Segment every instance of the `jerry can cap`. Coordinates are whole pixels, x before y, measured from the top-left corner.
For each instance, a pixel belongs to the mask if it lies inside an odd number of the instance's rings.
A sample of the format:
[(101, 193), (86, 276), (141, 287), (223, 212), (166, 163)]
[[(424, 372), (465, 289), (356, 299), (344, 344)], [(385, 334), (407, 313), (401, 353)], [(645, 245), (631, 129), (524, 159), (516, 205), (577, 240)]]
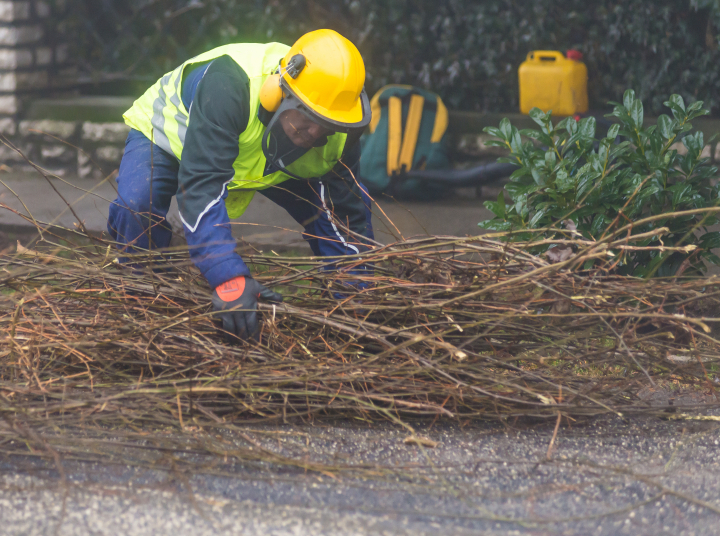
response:
[(577, 61), (581, 61), (583, 60), (583, 56), (582, 52), (579, 51), (574, 49), (571, 49), (566, 52), (566, 55), (567, 59)]

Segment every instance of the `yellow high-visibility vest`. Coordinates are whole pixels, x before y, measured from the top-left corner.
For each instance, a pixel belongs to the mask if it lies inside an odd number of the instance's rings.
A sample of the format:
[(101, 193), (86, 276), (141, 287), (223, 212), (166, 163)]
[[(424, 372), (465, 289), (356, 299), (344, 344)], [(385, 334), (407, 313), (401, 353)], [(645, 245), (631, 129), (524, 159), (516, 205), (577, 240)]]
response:
[[(261, 142), (265, 127), (258, 117), (260, 89), (266, 78), (275, 71), (281, 58), (285, 56), (290, 47), (279, 43), (262, 44), (235, 44), (219, 47), (193, 58), (163, 77), (141, 97), (134, 104), (123, 116), (127, 125), (141, 132), (161, 148), (174, 155), (180, 161), (190, 118), (189, 112), (185, 108), (181, 96), (183, 73), (189, 65), (213, 60), (226, 55), (232, 58), (248, 75), (250, 86), (249, 121), (246, 129), (239, 137), (239, 155), (233, 165), (235, 173), (233, 180), (228, 186), (229, 194), (225, 202), (230, 218), (237, 218), (243, 214), (253, 197), (256, 190), (264, 189), (292, 178), (288, 175), (279, 171), (263, 177), (266, 164), (266, 159), (262, 151)], [(328, 137), (328, 141), (324, 146), (311, 148), (308, 152), (287, 167), (288, 171), (302, 178), (320, 177), (330, 171), (341, 158), (347, 135), (338, 133)]]

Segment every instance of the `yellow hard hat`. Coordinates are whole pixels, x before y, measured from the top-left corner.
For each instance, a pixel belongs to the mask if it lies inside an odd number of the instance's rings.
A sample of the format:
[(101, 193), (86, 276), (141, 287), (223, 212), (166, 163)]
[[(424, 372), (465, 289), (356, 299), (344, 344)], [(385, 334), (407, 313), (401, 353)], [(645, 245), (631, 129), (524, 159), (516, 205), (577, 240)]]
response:
[[(365, 73), (364, 63), (358, 50), (351, 42), (333, 30), (322, 29), (305, 34), (295, 43), (281, 60), (277, 73), (267, 77), (260, 91), (260, 103), (265, 110), (275, 113), (267, 124), (261, 143), (263, 152), (271, 169), (279, 170), (296, 179), (303, 179), (288, 171), (287, 166), (307, 151), (294, 145), (287, 137), (281, 123), (281, 118), (288, 110), (297, 110), (331, 133), (335, 132), (346, 133), (345, 152), (355, 146), (372, 117), (370, 102), (364, 89)], [(317, 147), (327, 143), (327, 137), (317, 140)]]
[(261, 91), (261, 104), (270, 111), (275, 111), (283, 98), (278, 87), (299, 100), (309, 112), (334, 130), (340, 131), (348, 129), (363, 128), (370, 122), (371, 114), (368, 98), (364, 91), (365, 75), (365, 66), (360, 53), (353, 43), (333, 30), (321, 29), (306, 34), (299, 38), (280, 62), (279, 74), (273, 79), (268, 79)]

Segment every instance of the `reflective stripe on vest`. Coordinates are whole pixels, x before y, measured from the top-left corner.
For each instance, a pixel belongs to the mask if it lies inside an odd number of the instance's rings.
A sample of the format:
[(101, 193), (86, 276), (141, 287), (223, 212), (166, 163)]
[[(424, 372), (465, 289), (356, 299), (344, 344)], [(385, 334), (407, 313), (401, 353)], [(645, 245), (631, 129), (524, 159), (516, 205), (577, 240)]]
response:
[[(245, 71), (250, 83), (249, 121), (246, 129), (239, 137), (239, 155), (233, 165), (235, 175), (228, 187), (230, 191), (226, 203), (230, 217), (235, 218), (241, 216), (257, 189), (264, 189), (292, 178), (279, 171), (263, 177), (266, 161), (260, 144), (265, 127), (258, 118), (259, 92), (263, 82), (277, 68), (279, 61), (289, 50), (288, 46), (277, 43), (264, 44), (238, 44), (222, 46), (193, 58), (163, 77), (135, 102), (132, 108), (124, 114), (125, 123), (144, 134), (157, 145), (180, 160), (190, 119), (189, 112), (185, 109), (181, 95), (183, 74), (189, 65), (213, 60), (225, 55), (229, 56)], [(289, 172), (304, 178), (321, 177), (331, 170), (341, 157), (347, 136), (343, 133), (330, 136), (326, 145), (312, 149), (288, 167)]]

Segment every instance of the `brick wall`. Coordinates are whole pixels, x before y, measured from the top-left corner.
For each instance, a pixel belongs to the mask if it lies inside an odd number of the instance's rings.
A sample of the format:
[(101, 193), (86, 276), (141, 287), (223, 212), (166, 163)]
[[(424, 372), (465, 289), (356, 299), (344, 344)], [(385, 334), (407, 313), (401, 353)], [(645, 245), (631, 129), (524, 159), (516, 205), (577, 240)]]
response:
[(66, 98), (74, 94), (73, 88), (76, 78), (76, 70), (70, 57), (62, 23), (69, 7), (67, 0), (0, 0), (0, 133), (9, 143), (0, 144), (0, 169), (7, 171), (28, 171), (33, 169), (20, 154), (8, 145), (14, 145), (34, 163), (57, 175), (73, 174), (101, 176), (112, 171), (119, 163), (128, 129), (123, 124), (119, 113), (117, 120), (96, 122), (84, 120), (79, 116), (58, 120), (51, 117), (28, 117), (33, 102), (41, 98)]
[(68, 8), (66, 0), (55, 0), (51, 3), (43, 0), (0, 0), (0, 133), (14, 135), (17, 128), (17, 117), (22, 111), (23, 103), (34, 96), (55, 90), (60, 91), (74, 79), (75, 71), (71, 60), (68, 56), (68, 45), (63, 42), (62, 27), (58, 22)]
[(124, 151), (124, 143), (130, 129), (122, 122), (101, 123), (89, 121), (67, 121), (51, 119), (19, 120), (17, 134), (7, 137), (22, 153), (0, 144), (0, 160), (7, 171), (33, 172), (34, 168), (26, 161), (23, 155), (35, 164), (54, 175), (101, 179), (113, 173), (118, 167)]

